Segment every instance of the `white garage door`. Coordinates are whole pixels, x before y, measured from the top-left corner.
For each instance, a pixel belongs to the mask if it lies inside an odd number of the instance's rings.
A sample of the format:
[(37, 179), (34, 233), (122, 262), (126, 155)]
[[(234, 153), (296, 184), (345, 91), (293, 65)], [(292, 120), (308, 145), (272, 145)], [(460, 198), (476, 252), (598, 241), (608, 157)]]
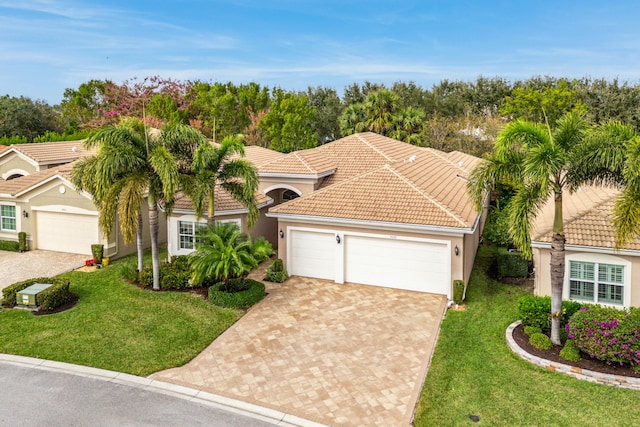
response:
[(291, 235), (289, 251), (290, 255), (288, 264), (289, 274), (301, 276), (334, 280), (335, 274), (336, 241), (334, 233), (309, 231), (293, 230)]
[(441, 243), (348, 235), (345, 238), (345, 281), (349, 282), (449, 295), (450, 291), (450, 266), (448, 245)]
[(57, 213), (40, 211), (36, 213), (36, 244), (38, 249), (91, 255), (91, 245), (100, 242), (99, 237), (98, 220), (97, 216), (63, 213)]

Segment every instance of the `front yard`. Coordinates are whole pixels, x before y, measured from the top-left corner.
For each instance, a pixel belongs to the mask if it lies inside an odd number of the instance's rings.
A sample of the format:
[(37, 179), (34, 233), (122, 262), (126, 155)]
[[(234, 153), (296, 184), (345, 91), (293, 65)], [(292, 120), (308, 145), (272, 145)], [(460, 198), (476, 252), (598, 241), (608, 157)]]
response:
[(198, 296), (185, 292), (155, 292), (144, 290), (122, 281), (119, 268), (126, 259), (91, 273), (77, 272), (65, 273), (71, 282), (71, 291), (80, 297), (79, 302), (72, 309), (52, 315), (35, 316), (25, 310), (15, 309), (5, 310), (0, 313), (0, 352), (41, 358), (95, 367), (145, 376), (157, 371), (185, 364), (209, 344), (241, 316), (240, 311), (216, 307)]
[(501, 284), (488, 278), (485, 272), (492, 256), (491, 249), (483, 247), (479, 252), (468, 290), (466, 311), (449, 311), (443, 321), (439, 339), (416, 412), (414, 424), (420, 426), (471, 425), (470, 414), (479, 417), (479, 425), (503, 425), (536, 426), (540, 425), (569, 426), (636, 425), (640, 416), (638, 406), (639, 392), (589, 383), (538, 368), (519, 358), (508, 349), (505, 340), (505, 330), (516, 318), (517, 309), (516, 300), (526, 292), (517, 286)]

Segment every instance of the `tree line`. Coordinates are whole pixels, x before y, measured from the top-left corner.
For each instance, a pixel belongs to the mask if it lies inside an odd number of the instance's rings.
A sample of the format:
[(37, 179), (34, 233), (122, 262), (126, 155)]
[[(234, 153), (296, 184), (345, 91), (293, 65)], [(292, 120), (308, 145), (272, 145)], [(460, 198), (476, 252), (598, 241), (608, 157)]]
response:
[(83, 138), (102, 125), (118, 123), (122, 118), (138, 118), (152, 126), (161, 127), (165, 124), (186, 124), (200, 131), (208, 138), (220, 141), (229, 136), (243, 134), (246, 144), (259, 145), (285, 152), (317, 146), (355, 132), (372, 131), (416, 145), (434, 147), (445, 151), (458, 150), (477, 155), (490, 151), (498, 131), (505, 123), (517, 118), (552, 124), (567, 111), (581, 111), (593, 122), (612, 120), (624, 122), (636, 129), (640, 129), (640, 85), (614, 79), (571, 79), (537, 76), (527, 80), (510, 82), (500, 77), (480, 77), (473, 81), (442, 81), (428, 89), (411, 82), (397, 82), (390, 85), (368, 82), (351, 84), (345, 88), (341, 97), (335, 89), (321, 86), (309, 88), (305, 91), (287, 91), (278, 87), (270, 88), (254, 82), (246, 84), (196, 81), (179, 81), (154, 77), (128, 80), (118, 84), (108, 80), (92, 80), (65, 90), (62, 102), (54, 106), (24, 97), (0, 97), (0, 144)]

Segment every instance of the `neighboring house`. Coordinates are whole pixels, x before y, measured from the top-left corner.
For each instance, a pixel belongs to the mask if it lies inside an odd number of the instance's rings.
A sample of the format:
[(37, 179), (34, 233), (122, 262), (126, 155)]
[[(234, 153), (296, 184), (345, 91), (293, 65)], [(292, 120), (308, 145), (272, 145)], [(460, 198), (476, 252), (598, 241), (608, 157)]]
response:
[[(260, 179), (259, 194), (263, 197), (260, 220), (251, 234), (263, 235), (276, 246), (290, 274), (332, 280), (338, 283), (349, 282), (444, 294), (451, 298), (453, 280), (468, 282), (485, 218), (484, 213), (478, 214), (466, 190), (466, 178), (480, 159), (458, 152), (444, 153), (434, 149), (418, 147), (372, 133), (360, 133), (343, 138), (315, 148), (284, 154), (276, 153), (257, 147), (247, 147), (247, 159), (256, 165)], [(169, 247), (175, 249), (180, 245), (192, 246), (192, 226), (180, 227), (180, 215), (194, 215), (187, 198), (175, 211), (169, 222)], [(216, 206), (216, 218), (229, 219), (231, 210)], [(245, 213), (236, 212), (244, 230)], [(195, 222), (195, 217), (191, 216), (184, 219)]]
[[(565, 272), (562, 298), (619, 307), (640, 306), (640, 239), (636, 238), (622, 250), (615, 250), (615, 231), (611, 223), (614, 203), (619, 191), (609, 188), (589, 186), (579, 189), (576, 193), (563, 195), (563, 210), (565, 238)], [(553, 202), (545, 205), (541, 213), (537, 218), (532, 235), (533, 261), (535, 268), (534, 292), (538, 295), (551, 295), (550, 262), (553, 210)]]
[[(91, 255), (91, 244), (104, 244), (104, 253), (106, 257), (116, 258), (136, 251), (135, 243), (125, 245), (117, 225), (109, 239), (102, 235), (98, 225), (98, 211), (89, 193), (77, 191), (70, 181), (70, 176), (73, 162), (89, 153), (83, 149), (82, 140), (62, 142), (23, 144), (13, 145), (0, 152), (0, 226), (0, 240), (18, 241), (18, 232), (23, 231), (27, 233), (30, 248)], [(148, 219), (145, 217), (145, 245), (150, 245), (148, 229)], [(161, 226), (160, 241), (166, 241), (166, 229)]]

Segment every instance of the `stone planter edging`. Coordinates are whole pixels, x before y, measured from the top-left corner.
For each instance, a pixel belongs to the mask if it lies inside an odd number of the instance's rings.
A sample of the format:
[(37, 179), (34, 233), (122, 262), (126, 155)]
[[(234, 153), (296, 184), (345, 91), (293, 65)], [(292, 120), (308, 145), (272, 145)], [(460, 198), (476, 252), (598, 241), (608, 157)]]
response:
[(513, 337), (513, 330), (521, 323), (519, 320), (509, 325), (506, 331), (506, 340), (511, 350), (516, 354), (522, 358), (533, 364), (551, 371), (557, 372), (571, 376), (577, 379), (616, 387), (636, 390), (640, 390), (640, 378), (631, 377), (601, 373), (541, 358), (527, 352), (516, 343)]

